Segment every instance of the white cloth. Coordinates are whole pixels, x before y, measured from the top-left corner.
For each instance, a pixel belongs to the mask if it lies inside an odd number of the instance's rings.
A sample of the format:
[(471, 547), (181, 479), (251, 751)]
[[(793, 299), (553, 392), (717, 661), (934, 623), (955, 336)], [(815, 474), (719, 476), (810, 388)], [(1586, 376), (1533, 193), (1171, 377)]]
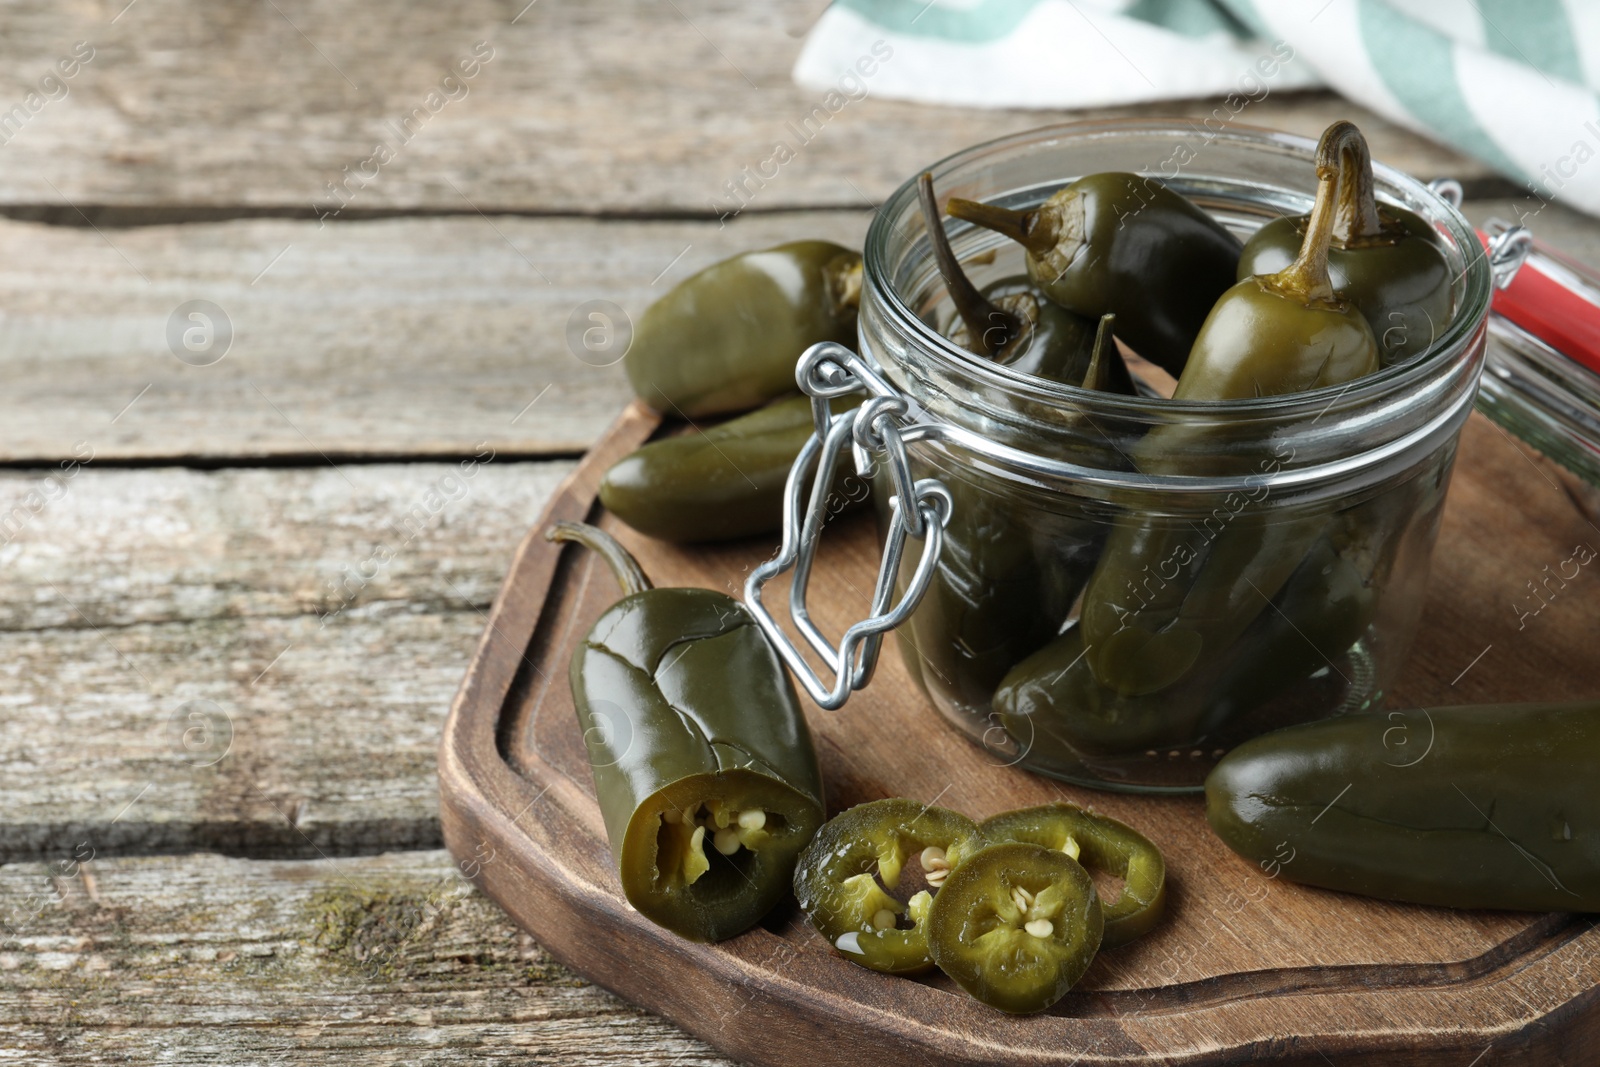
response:
[(1600, 0), (836, 0), (811, 31), (793, 70), (798, 83), (828, 90), (864, 56), (883, 57), (870, 81), (873, 94), (928, 103), (988, 107), (1087, 107), (1169, 99), (1245, 96), (1326, 84), (1388, 118), (1468, 154), (1528, 186), (1530, 193), (1600, 215)]

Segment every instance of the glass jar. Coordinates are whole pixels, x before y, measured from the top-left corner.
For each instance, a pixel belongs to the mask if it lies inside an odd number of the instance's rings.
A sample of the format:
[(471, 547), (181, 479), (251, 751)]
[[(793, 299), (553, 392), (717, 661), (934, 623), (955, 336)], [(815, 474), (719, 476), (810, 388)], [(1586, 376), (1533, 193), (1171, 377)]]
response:
[[(940, 333), (952, 314), (921, 218), (914, 182), (902, 186), (880, 209), (867, 235), (859, 355), (905, 398), (911, 423), (943, 424), (949, 432), (906, 436), (912, 475), (942, 481), (952, 501), (938, 564), (926, 593), (896, 635), (904, 661), (940, 714), (1002, 761), (1087, 786), (1138, 791), (1193, 791), (1230, 746), (1269, 729), (1379, 704), (1403, 662), (1418, 624), (1430, 560), (1460, 430), (1471, 409), (1483, 364), (1493, 272), (1472, 229), (1452, 205), (1416, 180), (1375, 165), (1378, 195), (1431, 221), (1456, 275), (1452, 317), (1424, 352), (1344, 386), (1245, 401), (1185, 402), (1086, 391), (1013, 371), (957, 347)], [(1039, 129), (968, 149), (931, 169), (939, 193), (1026, 209), (1079, 176), (1102, 171), (1144, 172), (1184, 194), (1243, 239), (1271, 217), (1308, 212), (1315, 187), (1314, 141), (1260, 130), (1116, 120)], [(1095, 584), (1116, 590), (1128, 620), (1153, 601), (1223, 605), (1200, 647), (1140, 631), (1146, 654), (1171, 660), (1171, 677), (1152, 691), (1121, 691), (1101, 682), (1111, 650), (1086, 648), (1078, 622), (1087, 583), (1098, 567), (1122, 567)], [(978, 285), (1025, 272), (1020, 246), (988, 230), (950, 222), (951, 243)], [(1162, 443), (1182, 439), (1182, 473), (1146, 474), (1135, 469), (1140, 440), (1160, 426)], [(875, 497), (886, 533), (893, 487), (880, 465)], [(1142, 542), (1143, 552), (1107, 558), (1110, 537)], [(899, 566), (903, 590), (917, 561), (908, 557)]]

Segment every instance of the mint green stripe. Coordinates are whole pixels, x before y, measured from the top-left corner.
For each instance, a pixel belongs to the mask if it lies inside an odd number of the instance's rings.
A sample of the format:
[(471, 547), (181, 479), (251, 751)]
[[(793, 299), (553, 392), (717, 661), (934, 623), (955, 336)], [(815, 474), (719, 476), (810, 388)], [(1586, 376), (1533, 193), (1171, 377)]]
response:
[(1265, 38), (1270, 34), (1265, 21), (1256, 9), (1253, 0), (1217, 0), (1220, 4), (1228, 10), (1229, 14), (1239, 21), (1254, 35)]
[(1530, 65), (1547, 74), (1579, 84), (1583, 82), (1582, 63), (1575, 44), (1573, 29), (1569, 22), (1561, 0), (1475, 0), (1484, 22), (1485, 42), (1490, 50), (1515, 61)]
[(1371, 63), (1388, 88), (1410, 113), (1439, 134), (1445, 141), (1512, 176), (1527, 176), (1481, 128), (1460, 90), (1455, 68), (1452, 42), (1435, 31), (1390, 8), (1380, 0), (1359, 0), (1358, 16), (1361, 35)]
[(1223, 8), (1206, 0), (1137, 0), (1123, 12), (1126, 17), (1143, 21), (1189, 38), (1206, 38), (1220, 34), (1242, 39), (1251, 36), (1245, 26), (1235, 19)]
[(989, 0), (968, 9), (943, 8), (926, 0), (835, 0), (835, 6), (853, 10), (867, 20), (885, 29), (902, 34), (937, 38), (974, 44), (986, 44), (1002, 39), (1012, 33), (1029, 12), (1043, 0)]

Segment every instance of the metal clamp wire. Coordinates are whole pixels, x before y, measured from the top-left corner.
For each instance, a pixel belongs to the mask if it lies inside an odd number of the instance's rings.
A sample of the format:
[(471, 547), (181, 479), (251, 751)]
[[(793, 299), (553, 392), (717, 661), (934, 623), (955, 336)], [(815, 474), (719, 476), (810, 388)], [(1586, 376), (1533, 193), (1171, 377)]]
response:
[[(843, 706), (851, 692), (867, 685), (875, 669), (884, 633), (907, 620), (929, 587), (942, 549), (944, 527), (953, 506), (949, 492), (935, 478), (913, 482), (900, 431), (906, 404), (869, 364), (845, 347), (827, 342), (808, 349), (797, 365), (797, 382), (812, 399), (816, 428), (792, 466), (785, 487), (782, 543), (778, 555), (755, 569), (745, 581), (745, 603), (780, 656), (818, 706), (832, 710)], [(896, 491), (890, 502), (891, 517), (868, 618), (849, 626), (836, 649), (811, 619), (807, 603), (807, 588), (828, 505), (829, 490), (839, 454), (848, 441), (862, 470), (867, 451), (883, 453)], [(834, 677), (831, 685), (817, 673), (760, 599), (763, 584), (791, 568), (794, 572), (788, 597), (791, 620)], [(922, 555), (899, 601), (893, 597), (907, 536), (923, 539)], [(834, 416), (827, 399), (863, 388), (875, 395), (856, 410)], [(810, 473), (812, 489), (802, 517), (801, 492)]]

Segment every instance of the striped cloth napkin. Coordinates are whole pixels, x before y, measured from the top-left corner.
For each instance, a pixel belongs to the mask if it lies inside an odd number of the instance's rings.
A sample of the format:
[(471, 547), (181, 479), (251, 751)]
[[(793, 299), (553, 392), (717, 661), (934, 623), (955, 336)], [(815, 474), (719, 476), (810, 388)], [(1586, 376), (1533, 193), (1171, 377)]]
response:
[(1055, 108), (1100, 106), (1166, 99), (1217, 98), (1223, 122), (1271, 92), (1327, 85), (1401, 125), (1440, 141), (1527, 185), (1531, 195), (1600, 213), (1600, 0), (835, 0), (810, 33), (793, 71), (797, 81), (808, 88), (953, 105)]

